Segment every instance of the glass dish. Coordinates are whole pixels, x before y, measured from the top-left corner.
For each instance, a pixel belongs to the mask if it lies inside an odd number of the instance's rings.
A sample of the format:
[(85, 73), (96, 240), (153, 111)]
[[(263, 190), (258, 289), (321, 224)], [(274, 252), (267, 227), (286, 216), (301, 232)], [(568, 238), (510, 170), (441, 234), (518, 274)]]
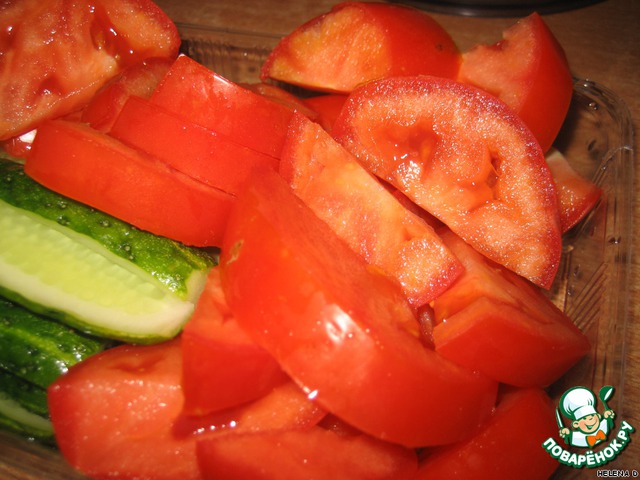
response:
[[(596, 391), (603, 385), (615, 386), (615, 394), (609, 404), (614, 411), (622, 413), (625, 366), (625, 330), (627, 326), (632, 242), (634, 156), (630, 112), (614, 92), (592, 82), (575, 79), (574, 96), (569, 115), (556, 144), (577, 171), (596, 182), (604, 191), (604, 198), (590, 216), (565, 236), (561, 268), (549, 295), (558, 306), (567, 312), (588, 335), (594, 346), (590, 354), (552, 388), (550, 393), (557, 399), (569, 387), (583, 385)], [(183, 40), (183, 52), (233, 81), (244, 83), (258, 81), (260, 66), (279, 38), (275, 36), (203, 28), (190, 25), (179, 25)], [(70, 480), (86, 478), (71, 469), (54, 449), (18, 438), (0, 430), (0, 477), (18, 480)], [(570, 479), (595, 476), (587, 469), (579, 470), (561, 466), (554, 478)], [(631, 459), (622, 454), (607, 467), (627, 465)]]

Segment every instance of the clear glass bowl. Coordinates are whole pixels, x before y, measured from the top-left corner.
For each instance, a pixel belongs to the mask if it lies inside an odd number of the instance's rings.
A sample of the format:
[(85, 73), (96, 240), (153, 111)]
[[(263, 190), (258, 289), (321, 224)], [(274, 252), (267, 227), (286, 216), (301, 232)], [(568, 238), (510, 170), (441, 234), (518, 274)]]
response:
[[(587, 80), (575, 79), (574, 96), (568, 117), (556, 143), (576, 170), (599, 185), (604, 190), (604, 197), (595, 210), (581, 223), (565, 236), (561, 268), (549, 295), (556, 304), (570, 315), (589, 337), (593, 345), (593, 351), (551, 388), (551, 393), (556, 399), (568, 388), (580, 385), (596, 390), (605, 385), (612, 385), (617, 390), (608, 405), (623, 419), (626, 331), (628, 320), (632, 239), (634, 158), (631, 117), (627, 107), (614, 92)], [(241, 83), (258, 82), (261, 64), (280, 38), (274, 36), (243, 32), (208, 29), (191, 25), (179, 25), (183, 41), (183, 52), (229, 79)], [(22, 479), (70, 480), (86, 478), (72, 470), (54, 449), (0, 432), (0, 478)], [(594, 478), (594, 471), (560, 466), (554, 479)], [(606, 468), (632, 468), (631, 461), (623, 453)]]

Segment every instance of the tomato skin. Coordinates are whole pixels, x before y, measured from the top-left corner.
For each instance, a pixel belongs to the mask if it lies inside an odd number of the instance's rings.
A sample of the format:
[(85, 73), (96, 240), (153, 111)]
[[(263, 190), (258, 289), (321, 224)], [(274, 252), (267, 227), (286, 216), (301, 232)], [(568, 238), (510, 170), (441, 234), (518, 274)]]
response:
[(108, 350), (77, 365), (51, 385), (48, 390), (49, 408), (58, 446), (63, 456), (71, 465), (94, 479), (118, 478), (123, 479), (144, 478), (197, 480), (201, 478), (196, 459), (195, 437), (179, 437), (173, 434), (173, 426), (182, 409), (183, 399), (180, 387), (181, 367), (181, 350), (179, 339), (151, 346), (124, 345)]
[(279, 157), (290, 119), (293, 113), (292, 109), (245, 88), (226, 79), (186, 56), (180, 55), (154, 93), (151, 98), (152, 102), (186, 118), (190, 121), (229, 138), (237, 143), (274, 157)]
[(133, 147), (144, 151), (163, 161), (174, 168), (206, 184), (233, 195), (237, 195), (251, 170), (261, 166), (278, 169), (279, 159), (234, 142), (228, 137), (212, 131), (143, 98), (132, 97), (128, 99), (109, 133), (112, 136)]
[(417, 466), (416, 454), (412, 450), (386, 443), (363, 434), (355, 435), (343, 435), (318, 427), (303, 431), (276, 431), (220, 437), (199, 442), (197, 449), (200, 466), (205, 479), (254, 480), (320, 480), (331, 479), (403, 480), (414, 477)]
[(426, 76), (394, 78), (371, 82), (351, 93), (332, 131), (332, 135), (369, 170), (398, 189), (417, 204), (435, 216), (485, 255), (545, 288), (550, 288), (558, 268), (561, 252), (561, 233), (555, 187), (551, 173), (538, 144), (521, 120), (503, 103), (481, 90), (450, 80)]
[(589, 340), (573, 323), (570, 318), (554, 305), (539, 289), (513, 273), (485, 259), (452, 232), (446, 232), (441, 235), (445, 243), (463, 263), (466, 270), (453, 286), (433, 302), (436, 325), (433, 332), (436, 351), (446, 358), (460, 365), (476, 369), (499, 382), (522, 387), (545, 387), (553, 383), (590, 350)]
[(292, 93), (282, 88), (275, 85), (262, 82), (255, 83), (240, 84), (240, 86), (265, 97), (290, 109), (301, 113), (313, 120), (317, 120), (318, 114), (313, 109), (309, 108), (303, 100)]
[(140, 63), (129, 67), (113, 78), (96, 93), (88, 104), (81, 112), (81, 121), (87, 123), (93, 128), (103, 132), (108, 132), (119, 115), (127, 99), (132, 96), (148, 98), (164, 76), (173, 62), (173, 58), (156, 58), (147, 59)]
[(462, 265), (443, 243), (431, 226), (408, 210), (376, 179), (357, 162), (355, 158), (339, 144), (319, 125), (300, 115), (296, 115), (292, 121), (280, 164), (280, 173), (289, 183), (296, 194), (367, 262), (378, 267), (400, 283), (410, 303), (416, 307), (426, 304), (448, 288), (463, 271)]
[(407, 6), (362, 2), (343, 2), (333, 7), (331, 11), (314, 18), (300, 26), (283, 39), (273, 50), (263, 65), (261, 72), (262, 81), (270, 78), (318, 91), (348, 93), (359, 85), (376, 79), (400, 75), (428, 74), (452, 78), (457, 75), (461, 56), (451, 37), (433, 18), (424, 12)]
[(149, 57), (173, 58), (177, 55), (180, 41), (177, 29), (168, 17), (150, 0), (87, 0), (79, 2), (24, 0), (19, 2), (11, 2), (3, 8), (0, 30), (5, 33), (0, 41), (0, 49), (3, 53), (0, 68), (0, 140), (20, 135), (34, 128), (45, 119), (64, 116), (83, 107), (106, 81), (126, 67)]
[(566, 157), (556, 149), (552, 148), (547, 154), (546, 159), (553, 176), (557, 191), (562, 231), (566, 232), (580, 222), (595, 206), (602, 196), (602, 190), (596, 185), (576, 172), (571, 166)]
[(223, 288), (231, 309), (242, 327), (254, 341), (271, 353), (289, 375), (317, 400), (320, 406), (358, 428), (377, 437), (409, 446), (452, 442), (460, 439), (487, 417), (495, 402), (496, 384), (470, 371), (458, 368), (421, 344), (416, 320), (398, 285), (376, 270), (371, 268), (302, 203), (276, 173), (267, 171), (254, 175), (234, 208), (222, 246), (220, 267)]
[(109, 136), (80, 123), (60, 120), (46, 121), (40, 126), (25, 166), (25, 172), (39, 182), (57, 192), (87, 204), (132, 224), (137, 227), (190, 245), (201, 246), (216, 246), (220, 244), (230, 210), (235, 198), (221, 191), (205, 185), (171, 168), (162, 162), (130, 147)]
[(201, 415), (221, 410), (254, 400), (265, 395), (275, 387), (288, 379), (272, 356), (253, 342), (239, 326), (229, 309), (220, 284), (219, 268), (215, 267), (210, 270), (205, 288), (200, 296), (194, 313), (185, 326), (182, 335), (183, 357), (183, 377), (182, 382), (185, 398), (184, 412), (188, 415)]
[(480, 432), (472, 438), (457, 444), (432, 450), (420, 464), (415, 480), (479, 480), (510, 479), (537, 480), (549, 478), (560, 463), (548, 454), (541, 445), (549, 437), (556, 438), (558, 434), (553, 403), (543, 390), (533, 388), (508, 391), (501, 396), (495, 412)]
[(502, 40), (491, 46), (479, 45), (463, 54), (458, 80), (477, 86), (497, 96), (513, 109), (524, 121), (534, 134), (545, 153), (550, 148), (560, 129), (569, 108), (573, 90), (573, 80), (565, 53), (561, 46), (538, 13), (533, 13), (504, 31)]

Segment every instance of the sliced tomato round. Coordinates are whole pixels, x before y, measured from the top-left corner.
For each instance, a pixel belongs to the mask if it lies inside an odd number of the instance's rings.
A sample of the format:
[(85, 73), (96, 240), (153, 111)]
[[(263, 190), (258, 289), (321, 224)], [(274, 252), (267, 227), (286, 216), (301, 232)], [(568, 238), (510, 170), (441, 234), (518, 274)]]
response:
[(105, 82), (128, 66), (150, 57), (174, 58), (178, 52), (180, 41), (177, 29), (171, 20), (151, 0), (102, 0), (71, 2), (56, 0), (44, 2), (37, 0), (23, 0), (3, 4), (0, 20), (0, 50), (2, 54), (0, 62), (0, 141), (20, 135), (32, 129), (45, 119), (63, 116), (84, 106)]
[(282, 367), (320, 406), (358, 428), (377, 437), (408, 446), (453, 442), (462, 438), (485, 419), (493, 407), (497, 384), (474, 372), (456, 366), (423, 345), (419, 338), (417, 321), (398, 284), (368, 265), (299, 199), (275, 172), (255, 173), (233, 210), (222, 247), (220, 268), (223, 288), (231, 309), (244, 330), (277, 359)]
[(372, 82), (352, 92), (334, 126), (332, 135), (360, 160), (366, 168), (401, 191), (414, 202), (438, 218), (483, 254), (543, 287), (550, 287), (558, 268), (561, 251), (561, 233), (555, 186), (543, 153), (535, 139), (525, 125), (503, 102), (476, 88), (450, 80), (427, 76), (393, 78)]
[(110, 214), (141, 229), (191, 245), (200, 246), (219, 246), (235, 197), (222, 191), (206, 185), (170, 167), (157, 159), (132, 148), (107, 135), (81, 123), (59, 120), (49, 120), (40, 126), (25, 165), (25, 172), (41, 184), (57, 192)]
[(182, 335), (183, 357), (183, 378), (182, 382), (185, 399), (184, 412), (189, 415), (201, 415), (237, 406), (264, 396), (276, 386), (289, 379), (270, 354), (252, 341), (240, 327), (229, 309), (220, 284), (219, 268), (213, 267), (209, 273), (206, 285), (198, 300), (196, 308), (192, 316), (185, 326)]
[(366, 435), (344, 435), (319, 427), (315, 427), (304, 431), (269, 431), (251, 434), (232, 435), (204, 440), (198, 443), (197, 452), (204, 479), (229, 480), (247, 479), (256, 480), (317, 480), (334, 479), (405, 480), (414, 476), (417, 468), (417, 459), (414, 451), (378, 440)]
[(349, 92), (359, 85), (372, 80), (399, 75), (429, 74), (451, 78), (455, 78), (459, 69), (460, 54), (454, 42), (444, 28), (425, 12), (408, 6), (380, 3), (358, 2), (343, 2), (333, 7), (331, 11), (310, 20), (282, 39), (273, 50), (262, 67), (261, 76), (263, 80), (270, 78), (315, 90), (333, 92)]
[(573, 80), (564, 50), (538, 13), (534, 13), (515, 24), (503, 32), (503, 39), (493, 45), (479, 45), (463, 54), (458, 80), (477, 86), (497, 96), (513, 109), (524, 121), (534, 134), (544, 152), (551, 147), (563, 123), (569, 108), (573, 90)]
[(472, 438), (458, 444), (428, 451), (420, 465), (415, 480), (439, 480), (443, 479), (480, 480), (511, 479), (537, 480), (550, 478), (559, 465), (558, 461), (550, 456), (542, 447), (545, 440), (558, 434), (553, 403), (543, 390), (533, 388), (509, 390), (500, 396), (495, 412), (480, 432)]

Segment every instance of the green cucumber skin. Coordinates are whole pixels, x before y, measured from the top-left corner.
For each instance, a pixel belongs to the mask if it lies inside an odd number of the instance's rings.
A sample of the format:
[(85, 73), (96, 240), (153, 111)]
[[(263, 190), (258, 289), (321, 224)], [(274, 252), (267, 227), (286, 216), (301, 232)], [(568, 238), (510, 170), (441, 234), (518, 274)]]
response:
[(45, 418), (49, 417), (46, 389), (39, 387), (16, 376), (9, 372), (0, 369), (0, 393), (12, 399), (25, 410)]
[(6, 299), (0, 299), (0, 367), (21, 379), (45, 389), (73, 365), (105, 349), (108, 343), (104, 340), (86, 335), (56, 321), (36, 314)]
[(123, 221), (56, 193), (39, 184), (25, 174), (22, 164), (0, 157), (0, 199), (14, 207), (26, 210), (34, 214), (96, 240), (112, 253), (134, 264), (154, 277), (170, 291), (183, 300), (195, 301), (200, 292), (193, 290), (190, 280), (193, 270), (204, 272), (217, 263), (217, 253), (186, 246), (178, 242), (142, 231)]

